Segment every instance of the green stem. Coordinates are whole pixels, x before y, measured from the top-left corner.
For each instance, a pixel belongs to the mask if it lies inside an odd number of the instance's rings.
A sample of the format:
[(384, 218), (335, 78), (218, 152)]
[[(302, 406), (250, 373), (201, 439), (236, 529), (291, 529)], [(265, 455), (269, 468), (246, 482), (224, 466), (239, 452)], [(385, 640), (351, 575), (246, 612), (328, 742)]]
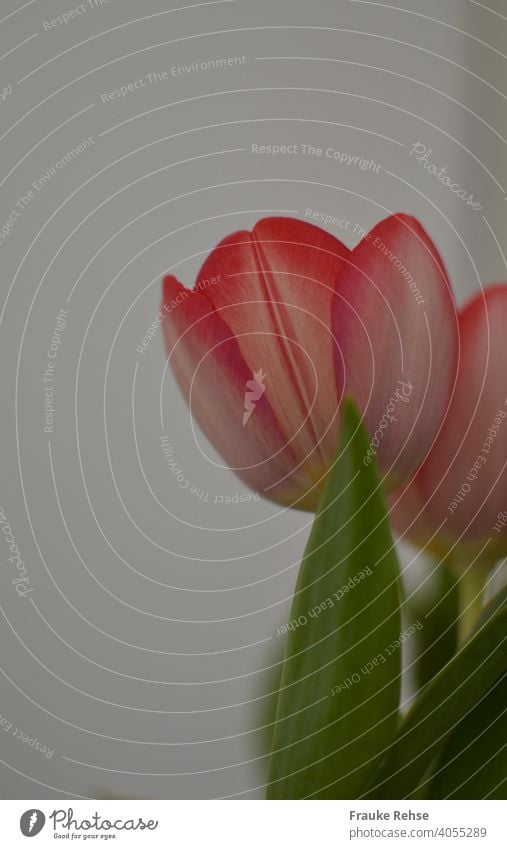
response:
[(472, 567), (468, 568), (466, 572), (461, 575), (458, 581), (459, 603), (460, 616), (458, 625), (459, 643), (461, 644), (466, 640), (477, 620), (482, 608), (484, 577), (483, 570)]

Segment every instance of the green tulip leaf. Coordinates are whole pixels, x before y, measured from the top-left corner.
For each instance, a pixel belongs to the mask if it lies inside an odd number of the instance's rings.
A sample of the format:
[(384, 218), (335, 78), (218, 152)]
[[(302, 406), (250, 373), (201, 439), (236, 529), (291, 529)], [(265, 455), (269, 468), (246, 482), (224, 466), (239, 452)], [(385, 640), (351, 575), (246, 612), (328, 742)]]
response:
[(422, 689), (457, 652), (457, 625), (459, 616), (458, 593), (455, 578), (444, 561), (437, 567), (434, 579), (434, 586), (430, 597), (426, 599), (426, 592), (420, 590), (411, 600), (408, 607), (412, 619), (419, 619), (424, 623), (424, 627), (417, 636), (418, 651), (415, 666), (415, 681), (417, 690)]
[(414, 703), (402, 722), (395, 739), (385, 756), (377, 772), (370, 780), (366, 798), (381, 799), (409, 798), (458, 725), (464, 720), (481, 700), (507, 668), (507, 608), (504, 604), (496, 612), (489, 616), (481, 627), (463, 646), (460, 650), (433, 679)]
[(503, 676), (455, 729), (449, 738), (437, 762), (428, 797), (439, 799), (505, 799), (507, 791), (507, 676)]
[(494, 595), (481, 611), (469, 637), (470, 638), (481, 629), (483, 625), (489, 621), (489, 619), (507, 606), (507, 586), (504, 586)]
[(400, 685), (400, 591), (399, 568), (375, 464), (365, 461), (369, 443), (355, 407), (348, 399), (343, 405), (341, 437), (336, 459), (329, 473), (303, 559), (294, 596), (277, 707), (267, 795), (270, 799), (331, 798), (356, 798), (394, 736), (397, 728)]

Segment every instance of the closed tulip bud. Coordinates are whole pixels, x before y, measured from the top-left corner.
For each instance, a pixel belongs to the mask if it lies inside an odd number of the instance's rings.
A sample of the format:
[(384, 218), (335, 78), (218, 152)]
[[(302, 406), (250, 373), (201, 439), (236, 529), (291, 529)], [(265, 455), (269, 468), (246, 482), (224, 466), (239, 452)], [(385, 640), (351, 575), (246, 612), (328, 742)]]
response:
[(387, 490), (405, 480), (423, 460), (442, 422), (454, 384), (458, 345), (454, 302), (442, 261), (427, 234), (415, 219), (400, 214), (380, 222), (352, 251), (328, 233), (308, 223), (286, 218), (267, 218), (258, 222), (251, 232), (237, 232), (223, 240), (205, 261), (193, 290), (186, 290), (172, 275), (164, 278), (164, 328), (168, 357), (195, 419), (218, 452), (250, 488), (281, 504), (315, 511), (335, 451), (339, 434), (341, 401), (345, 394), (353, 396), (372, 441), (363, 463), (379, 462)]

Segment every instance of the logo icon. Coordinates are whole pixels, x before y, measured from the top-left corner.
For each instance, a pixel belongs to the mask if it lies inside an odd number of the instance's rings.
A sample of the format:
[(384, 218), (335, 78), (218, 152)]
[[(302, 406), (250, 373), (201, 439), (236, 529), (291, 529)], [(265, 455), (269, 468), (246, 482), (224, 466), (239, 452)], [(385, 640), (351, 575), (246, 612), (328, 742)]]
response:
[(25, 837), (33, 837), (40, 833), (45, 824), (45, 815), (40, 809), (31, 809), (24, 812), (20, 819), (20, 830)]
[(244, 402), (243, 427), (246, 425), (255, 408), (256, 404), (262, 397), (265, 391), (264, 381), (266, 376), (261, 369), (253, 373), (253, 379), (247, 381)]
[(0, 92), (0, 101), (3, 102), (7, 99), (6, 98), (12, 94), (12, 87), (13, 86), (9, 85), (4, 87), (3, 92)]

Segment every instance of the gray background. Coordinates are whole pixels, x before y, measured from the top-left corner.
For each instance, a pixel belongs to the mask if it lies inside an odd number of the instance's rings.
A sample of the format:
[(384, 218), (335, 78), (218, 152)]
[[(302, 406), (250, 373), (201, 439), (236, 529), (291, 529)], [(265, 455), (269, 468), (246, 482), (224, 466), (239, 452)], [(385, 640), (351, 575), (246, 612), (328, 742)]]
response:
[[(323, 0), (237, 0), (192, 4), (110, 0), (47, 32), (42, 24), (79, 4), (41, 0), (18, 5), (2, 0), (0, 11), (0, 92), (12, 88), (0, 106), (0, 227), (35, 180), (87, 136), (95, 143), (63, 168), (30, 201), (0, 249), (3, 298), (1, 342), (2, 394), (1, 499), (34, 588), (26, 598), (17, 597), (6, 544), (0, 538), (0, 712), (14, 727), (0, 734), (0, 795), (5, 798), (128, 796), (163, 798), (262, 797), (264, 776), (262, 725), (271, 672), (282, 648), (276, 629), (285, 621), (310, 518), (261, 501), (237, 505), (205, 503), (178, 487), (162, 457), (159, 436), (166, 433), (187, 480), (214, 496), (246, 492), (199, 432), (194, 432), (165, 360), (160, 332), (142, 356), (136, 349), (159, 309), (161, 276), (170, 270), (190, 286), (205, 255), (224, 235), (277, 211), (303, 218), (307, 207), (368, 227), (398, 209), (418, 216), (440, 249), (461, 302), (483, 283), (505, 279), (505, 93), (506, 3), (422, 0), (388, 4)], [(310, 156), (262, 157), (251, 155), (251, 144), (316, 144), (372, 159), (382, 165), (378, 175)], [(245, 55), (242, 66), (184, 74), (131, 92), (124, 98), (103, 104), (101, 94), (172, 66)], [(45, 434), (43, 376), (55, 318), (61, 308), (70, 310), (55, 364), (55, 429)], [(420, 167), (408, 153), (417, 140), (433, 150), (432, 158), (484, 205), (476, 213)], [(50, 760), (12, 735), (15, 726), (55, 751)], [(334, 233), (352, 248), (358, 236), (335, 229)]]

